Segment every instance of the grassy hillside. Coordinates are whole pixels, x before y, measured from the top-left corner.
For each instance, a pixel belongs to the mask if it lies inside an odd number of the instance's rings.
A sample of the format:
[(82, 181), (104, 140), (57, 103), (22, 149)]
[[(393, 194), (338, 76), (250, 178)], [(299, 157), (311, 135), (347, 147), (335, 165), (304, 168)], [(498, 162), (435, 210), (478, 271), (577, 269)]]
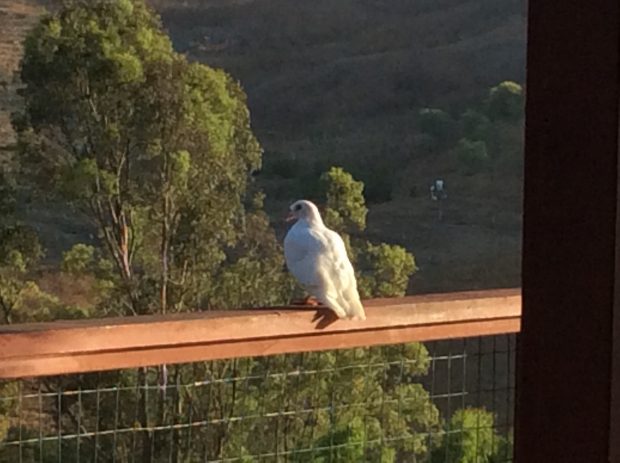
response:
[(187, 52), (193, 57), (226, 69), (241, 80), (249, 94), (257, 127), (279, 131), (315, 125), (323, 128), (327, 122), (346, 120), (365, 121), (371, 118), (400, 114), (413, 106), (436, 105), (464, 105), (492, 85), (506, 79), (521, 80), (524, 73), (524, 21), (521, 2), (512, 0), (490, 1), (455, 0), (425, 1), (318, 0), (314, 2), (283, 0), (256, 0), (244, 4), (221, 7), (163, 9), (162, 14), (178, 48)]
[[(0, 150), (14, 142), (14, 134), (10, 127), (10, 113), (19, 107), (21, 102), (16, 93), (17, 84), (14, 78), (14, 72), (18, 67), (22, 52), (22, 40), (29, 29), (34, 24), (42, 10), (40, 4), (35, 1), (25, 0), (16, 1), (6, 0), (0, 0), (0, 47)], [(3, 157), (0, 151), (0, 161)]]
[[(332, 164), (342, 165), (366, 183), (371, 206), (368, 229), (373, 239), (403, 244), (414, 253), (420, 270), (412, 279), (410, 292), (419, 292), (519, 285), (521, 175), (520, 171), (521, 127), (495, 127), (493, 151), (497, 159), (491, 168), (467, 175), (454, 157), (454, 142), (430, 151), (421, 144), (417, 116), (420, 107), (440, 107), (456, 118), (464, 109), (481, 105), (490, 87), (507, 80), (524, 81), (525, 33), (524, 2), (515, 0), (318, 0), (309, 3), (298, 0), (179, 1), (152, 0), (178, 48), (190, 57), (225, 69), (240, 80), (248, 95), (254, 128), (265, 149), (264, 168), (257, 179), (268, 193), (267, 206), (275, 219), (283, 215), (288, 201), (317, 194), (314, 187), (319, 174)], [(11, 75), (20, 55), (19, 41), (38, 15), (43, 1), (29, 0), (14, 1), (0, 0), (0, 29), (4, 30), (0, 47), (0, 71), (7, 88), (0, 89), (0, 146), (13, 141), (7, 128), (8, 113), (19, 105)], [(85, 239), (86, 229), (49, 213), (30, 212), (26, 216), (41, 229), (53, 257), (72, 242)], [(428, 187), (438, 177), (445, 179), (450, 192), (441, 222), (434, 202), (429, 200)], [(281, 235), (284, 230), (279, 220), (273, 219)]]
[[(288, 201), (315, 193), (311, 186), (322, 171), (332, 164), (340, 164), (365, 181), (372, 204), (369, 219), (369, 231), (374, 239), (403, 244), (415, 254), (420, 271), (412, 280), (410, 292), (519, 285), (521, 185), (520, 162), (521, 136), (520, 127), (503, 128), (497, 136), (495, 152), (503, 158), (488, 172), (465, 176), (449, 146), (431, 154), (420, 148), (416, 115), (421, 107), (441, 107), (456, 117), (462, 111), (483, 101), (490, 87), (506, 79), (524, 81), (525, 31), (524, 2), (511, 0), (444, 0), (440, 1), (324, 0), (305, 2), (286, 0), (256, 0), (232, 5), (175, 7), (160, 1), (161, 14), (177, 46), (191, 57), (228, 70), (241, 81), (247, 92), (255, 129), (266, 151), (264, 171), (259, 178), (269, 194), (267, 204), (275, 218), (282, 214)], [(428, 187), (437, 176), (445, 179), (450, 191), (443, 220), (439, 223), (436, 204), (429, 200)]]

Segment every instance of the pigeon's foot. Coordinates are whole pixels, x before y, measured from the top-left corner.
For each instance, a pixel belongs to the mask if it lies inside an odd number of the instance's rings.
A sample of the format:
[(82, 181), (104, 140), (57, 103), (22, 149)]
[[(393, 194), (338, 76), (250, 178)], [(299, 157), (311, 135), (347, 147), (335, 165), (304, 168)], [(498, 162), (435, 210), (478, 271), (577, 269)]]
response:
[(293, 305), (317, 306), (321, 305), (319, 301), (315, 298), (311, 296), (307, 296), (307, 297), (303, 299), (294, 300), (290, 303)]

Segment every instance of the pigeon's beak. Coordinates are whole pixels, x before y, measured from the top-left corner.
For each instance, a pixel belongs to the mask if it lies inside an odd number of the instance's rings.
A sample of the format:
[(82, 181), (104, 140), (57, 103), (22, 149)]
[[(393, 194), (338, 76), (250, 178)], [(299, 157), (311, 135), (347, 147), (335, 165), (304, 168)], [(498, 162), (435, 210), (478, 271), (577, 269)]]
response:
[(290, 222), (295, 220), (296, 218), (292, 211), (290, 211), (286, 217), (285, 220), (286, 222)]

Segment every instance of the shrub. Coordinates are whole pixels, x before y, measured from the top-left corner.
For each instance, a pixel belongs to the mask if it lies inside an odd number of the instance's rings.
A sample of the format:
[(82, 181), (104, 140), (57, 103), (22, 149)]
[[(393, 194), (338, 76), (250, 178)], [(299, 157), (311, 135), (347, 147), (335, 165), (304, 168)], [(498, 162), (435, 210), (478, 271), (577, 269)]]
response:
[(406, 291), (410, 277), (416, 270), (414, 257), (403, 247), (386, 243), (374, 244), (366, 242), (358, 245), (358, 264), (361, 275), (359, 279), (359, 289), (362, 297), (386, 297), (403, 296)]
[(471, 174), (480, 170), (486, 166), (489, 160), (486, 142), (480, 140), (475, 141), (464, 138), (457, 143), (455, 150), (458, 161), (464, 166), (467, 173)]
[(459, 121), (462, 135), (469, 140), (480, 141), (488, 141), (491, 129), (491, 122), (487, 116), (473, 109), (469, 109), (463, 113)]
[(488, 114), (491, 119), (501, 119), (515, 121), (519, 119), (523, 116), (524, 104), (522, 87), (517, 83), (510, 81), (505, 81), (490, 89), (487, 102)]
[(451, 140), (454, 136), (456, 125), (452, 117), (446, 112), (440, 109), (430, 108), (424, 108), (419, 111), (418, 116), (418, 124), (420, 131), (433, 137), (438, 143), (442, 144)]
[(64, 272), (75, 275), (79, 275), (83, 274), (91, 269), (94, 263), (94, 255), (95, 251), (94, 247), (84, 244), (78, 243), (69, 250), (63, 253), (63, 259), (61, 267)]

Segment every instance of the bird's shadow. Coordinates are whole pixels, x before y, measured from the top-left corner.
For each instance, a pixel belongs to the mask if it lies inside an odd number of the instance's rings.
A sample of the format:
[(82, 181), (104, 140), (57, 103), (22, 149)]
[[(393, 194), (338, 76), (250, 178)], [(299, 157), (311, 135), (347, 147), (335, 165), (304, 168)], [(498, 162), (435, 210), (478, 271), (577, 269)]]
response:
[[(289, 306), (276, 308), (278, 311), (295, 310), (301, 310), (316, 311), (316, 312), (311, 322), (317, 322), (315, 329), (324, 329), (331, 325), (339, 319), (335, 313), (330, 309), (328, 307), (315, 304), (302, 304), (294, 303)], [(262, 309), (263, 310), (274, 310), (272, 308)], [(262, 310), (259, 307), (252, 310)]]
[(317, 329), (323, 329), (329, 326), (335, 322), (339, 319), (335, 313), (330, 309), (326, 307), (318, 307), (314, 317), (313, 318), (312, 322), (319, 321), (315, 327)]

